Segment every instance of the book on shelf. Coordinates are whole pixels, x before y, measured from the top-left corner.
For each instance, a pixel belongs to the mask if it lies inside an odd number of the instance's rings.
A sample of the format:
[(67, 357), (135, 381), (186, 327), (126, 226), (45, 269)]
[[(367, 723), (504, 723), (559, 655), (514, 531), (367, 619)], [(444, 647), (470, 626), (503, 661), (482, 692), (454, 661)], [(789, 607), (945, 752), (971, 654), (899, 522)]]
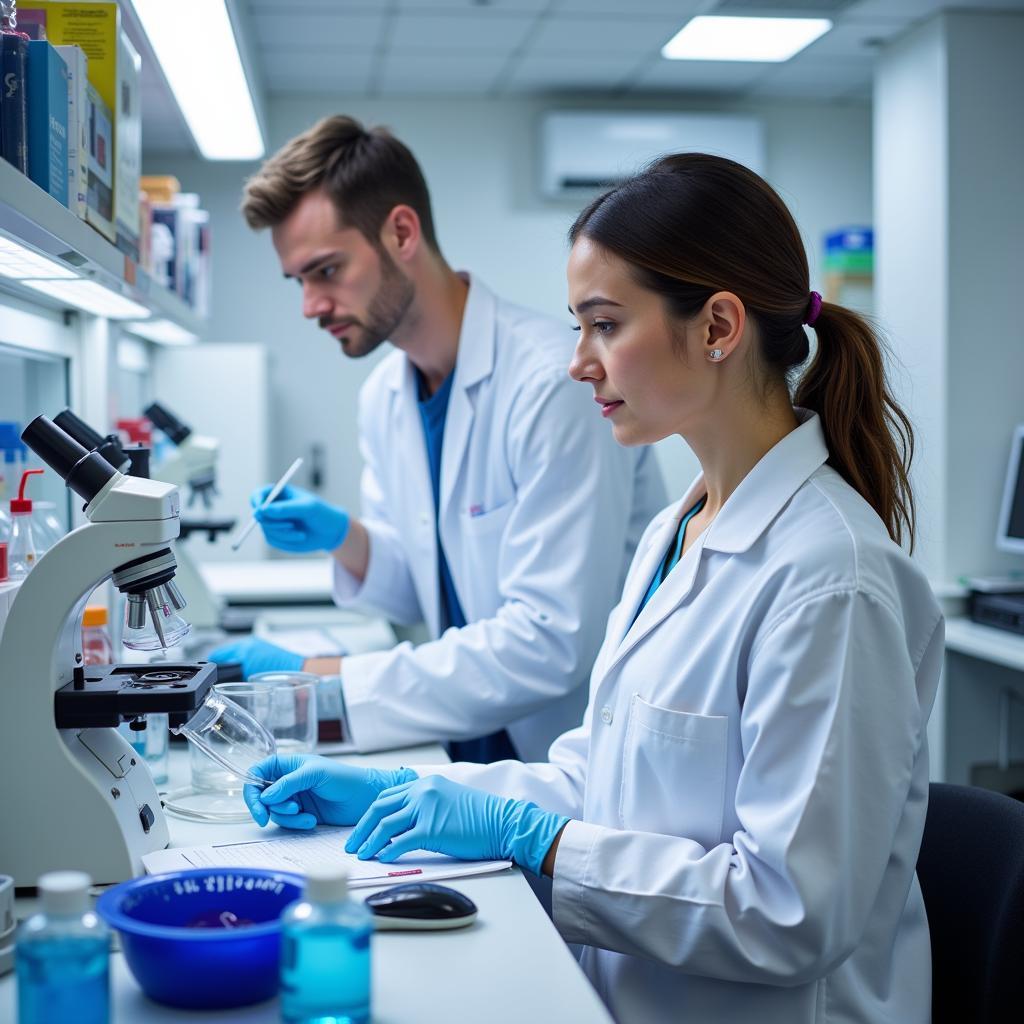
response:
[(27, 107), (28, 161), (28, 175), (35, 183), (63, 205), (68, 207), (68, 76), (67, 67), (59, 53), (47, 40), (36, 40), (28, 43)]
[(23, 34), (5, 33), (0, 36), (0, 81), (2, 85), (2, 97), (0, 101), (0, 155), (24, 174), (28, 173), (27, 116), (26, 88), (28, 40)]
[(116, 231), (114, 223), (113, 188), (113, 144), (111, 112), (90, 80), (87, 86), (87, 129), (88, 135), (87, 172), (87, 222), (112, 242), (116, 241)]
[(114, 198), (116, 237), (116, 246), (133, 260), (139, 263), (139, 184), (142, 156), (141, 87), (141, 58), (123, 31), (119, 34), (117, 66), (118, 83), (115, 116), (115, 151)]
[(86, 220), (88, 179), (88, 111), (87, 94), (88, 76), (87, 72), (88, 58), (80, 46), (70, 45), (56, 47), (68, 69), (68, 207), (82, 219)]

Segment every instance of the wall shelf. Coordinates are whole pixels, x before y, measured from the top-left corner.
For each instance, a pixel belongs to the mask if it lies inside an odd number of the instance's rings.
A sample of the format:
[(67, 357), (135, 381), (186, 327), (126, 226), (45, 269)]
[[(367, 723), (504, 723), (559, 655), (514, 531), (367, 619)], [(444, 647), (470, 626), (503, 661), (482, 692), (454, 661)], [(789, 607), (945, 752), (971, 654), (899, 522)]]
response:
[[(133, 261), (91, 227), (4, 160), (0, 159), (0, 231), (19, 243), (73, 270), (83, 279), (92, 280), (146, 307), (154, 317), (167, 319), (197, 336), (202, 334), (203, 320), (179, 296), (159, 285)], [(67, 304), (28, 287), (13, 279), (0, 276), (0, 289), (39, 305), (57, 309), (69, 308)]]
[(965, 617), (951, 617), (946, 620), (945, 646), (947, 650), (967, 655), (1020, 671), (1024, 671), (1024, 636), (976, 623)]

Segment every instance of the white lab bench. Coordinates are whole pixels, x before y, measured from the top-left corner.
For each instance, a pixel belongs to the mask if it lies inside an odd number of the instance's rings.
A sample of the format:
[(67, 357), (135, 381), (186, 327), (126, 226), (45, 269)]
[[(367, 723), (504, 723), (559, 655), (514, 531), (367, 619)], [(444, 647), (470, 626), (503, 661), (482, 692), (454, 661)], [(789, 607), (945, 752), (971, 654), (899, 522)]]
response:
[[(376, 935), (373, 944), (373, 1021), (379, 1024), (454, 1024), (485, 1021), (489, 1024), (520, 1024), (524, 1021), (557, 1021), (561, 1024), (610, 1024), (612, 1020), (518, 869), (490, 875), (454, 880), (449, 883), (470, 897), (479, 907), (478, 921), (466, 929), (448, 932), (387, 932)], [(112, 1024), (158, 1024), (175, 1021), (263, 1024), (280, 1021), (277, 999), (248, 1007), (212, 1012), (179, 1011), (150, 1001), (135, 983), (120, 952), (111, 955)], [(253, 824), (201, 824), (168, 816), (172, 846), (203, 845), (226, 839), (267, 838), (271, 833)], [(441, 746), (432, 745), (369, 755), (344, 755), (344, 761), (372, 768), (445, 762), (447, 758)], [(15, 1021), (16, 993), (13, 973), (0, 979), (0, 1022)], [(171, 753), (170, 779), (163, 790), (188, 783), (188, 751), (176, 746)], [(367, 895), (371, 890), (356, 890), (355, 895)]]
[(230, 604), (273, 606), (288, 604), (333, 604), (333, 571), (330, 557), (269, 559), (246, 561), (204, 562), (199, 567), (203, 578), (212, 591)]

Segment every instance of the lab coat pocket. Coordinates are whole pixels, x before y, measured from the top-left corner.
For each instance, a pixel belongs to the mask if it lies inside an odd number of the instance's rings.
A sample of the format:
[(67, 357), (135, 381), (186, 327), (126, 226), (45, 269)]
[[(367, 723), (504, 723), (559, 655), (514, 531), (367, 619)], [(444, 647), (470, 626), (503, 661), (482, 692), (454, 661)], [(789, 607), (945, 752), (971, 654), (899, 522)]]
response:
[(471, 514), (463, 514), (460, 518), (460, 528), (465, 536), (472, 537), (488, 536), (502, 529), (507, 522), (515, 505), (514, 499), (497, 507), (481, 512), (475, 511)]
[(723, 820), (728, 742), (728, 717), (687, 713), (653, 705), (632, 694), (623, 755), (623, 775), (621, 781), (619, 815), (623, 828), (678, 836), (692, 839), (709, 848), (720, 843)]

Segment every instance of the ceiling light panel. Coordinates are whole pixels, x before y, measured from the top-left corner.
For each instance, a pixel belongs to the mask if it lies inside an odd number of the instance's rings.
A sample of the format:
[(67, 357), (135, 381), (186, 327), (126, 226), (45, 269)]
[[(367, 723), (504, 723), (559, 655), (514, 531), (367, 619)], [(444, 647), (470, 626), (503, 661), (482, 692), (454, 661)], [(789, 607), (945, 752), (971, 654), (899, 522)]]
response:
[(697, 16), (690, 21), (661, 49), (662, 57), (671, 60), (765, 62), (781, 62), (789, 59), (832, 28), (832, 21), (822, 18), (774, 18)]
[(224, 0), (133, 0), (134, 7), (200, 152), (208, 160), (253, 160), (261, 158), (266, 152), (263, 137), (226, 5)]

